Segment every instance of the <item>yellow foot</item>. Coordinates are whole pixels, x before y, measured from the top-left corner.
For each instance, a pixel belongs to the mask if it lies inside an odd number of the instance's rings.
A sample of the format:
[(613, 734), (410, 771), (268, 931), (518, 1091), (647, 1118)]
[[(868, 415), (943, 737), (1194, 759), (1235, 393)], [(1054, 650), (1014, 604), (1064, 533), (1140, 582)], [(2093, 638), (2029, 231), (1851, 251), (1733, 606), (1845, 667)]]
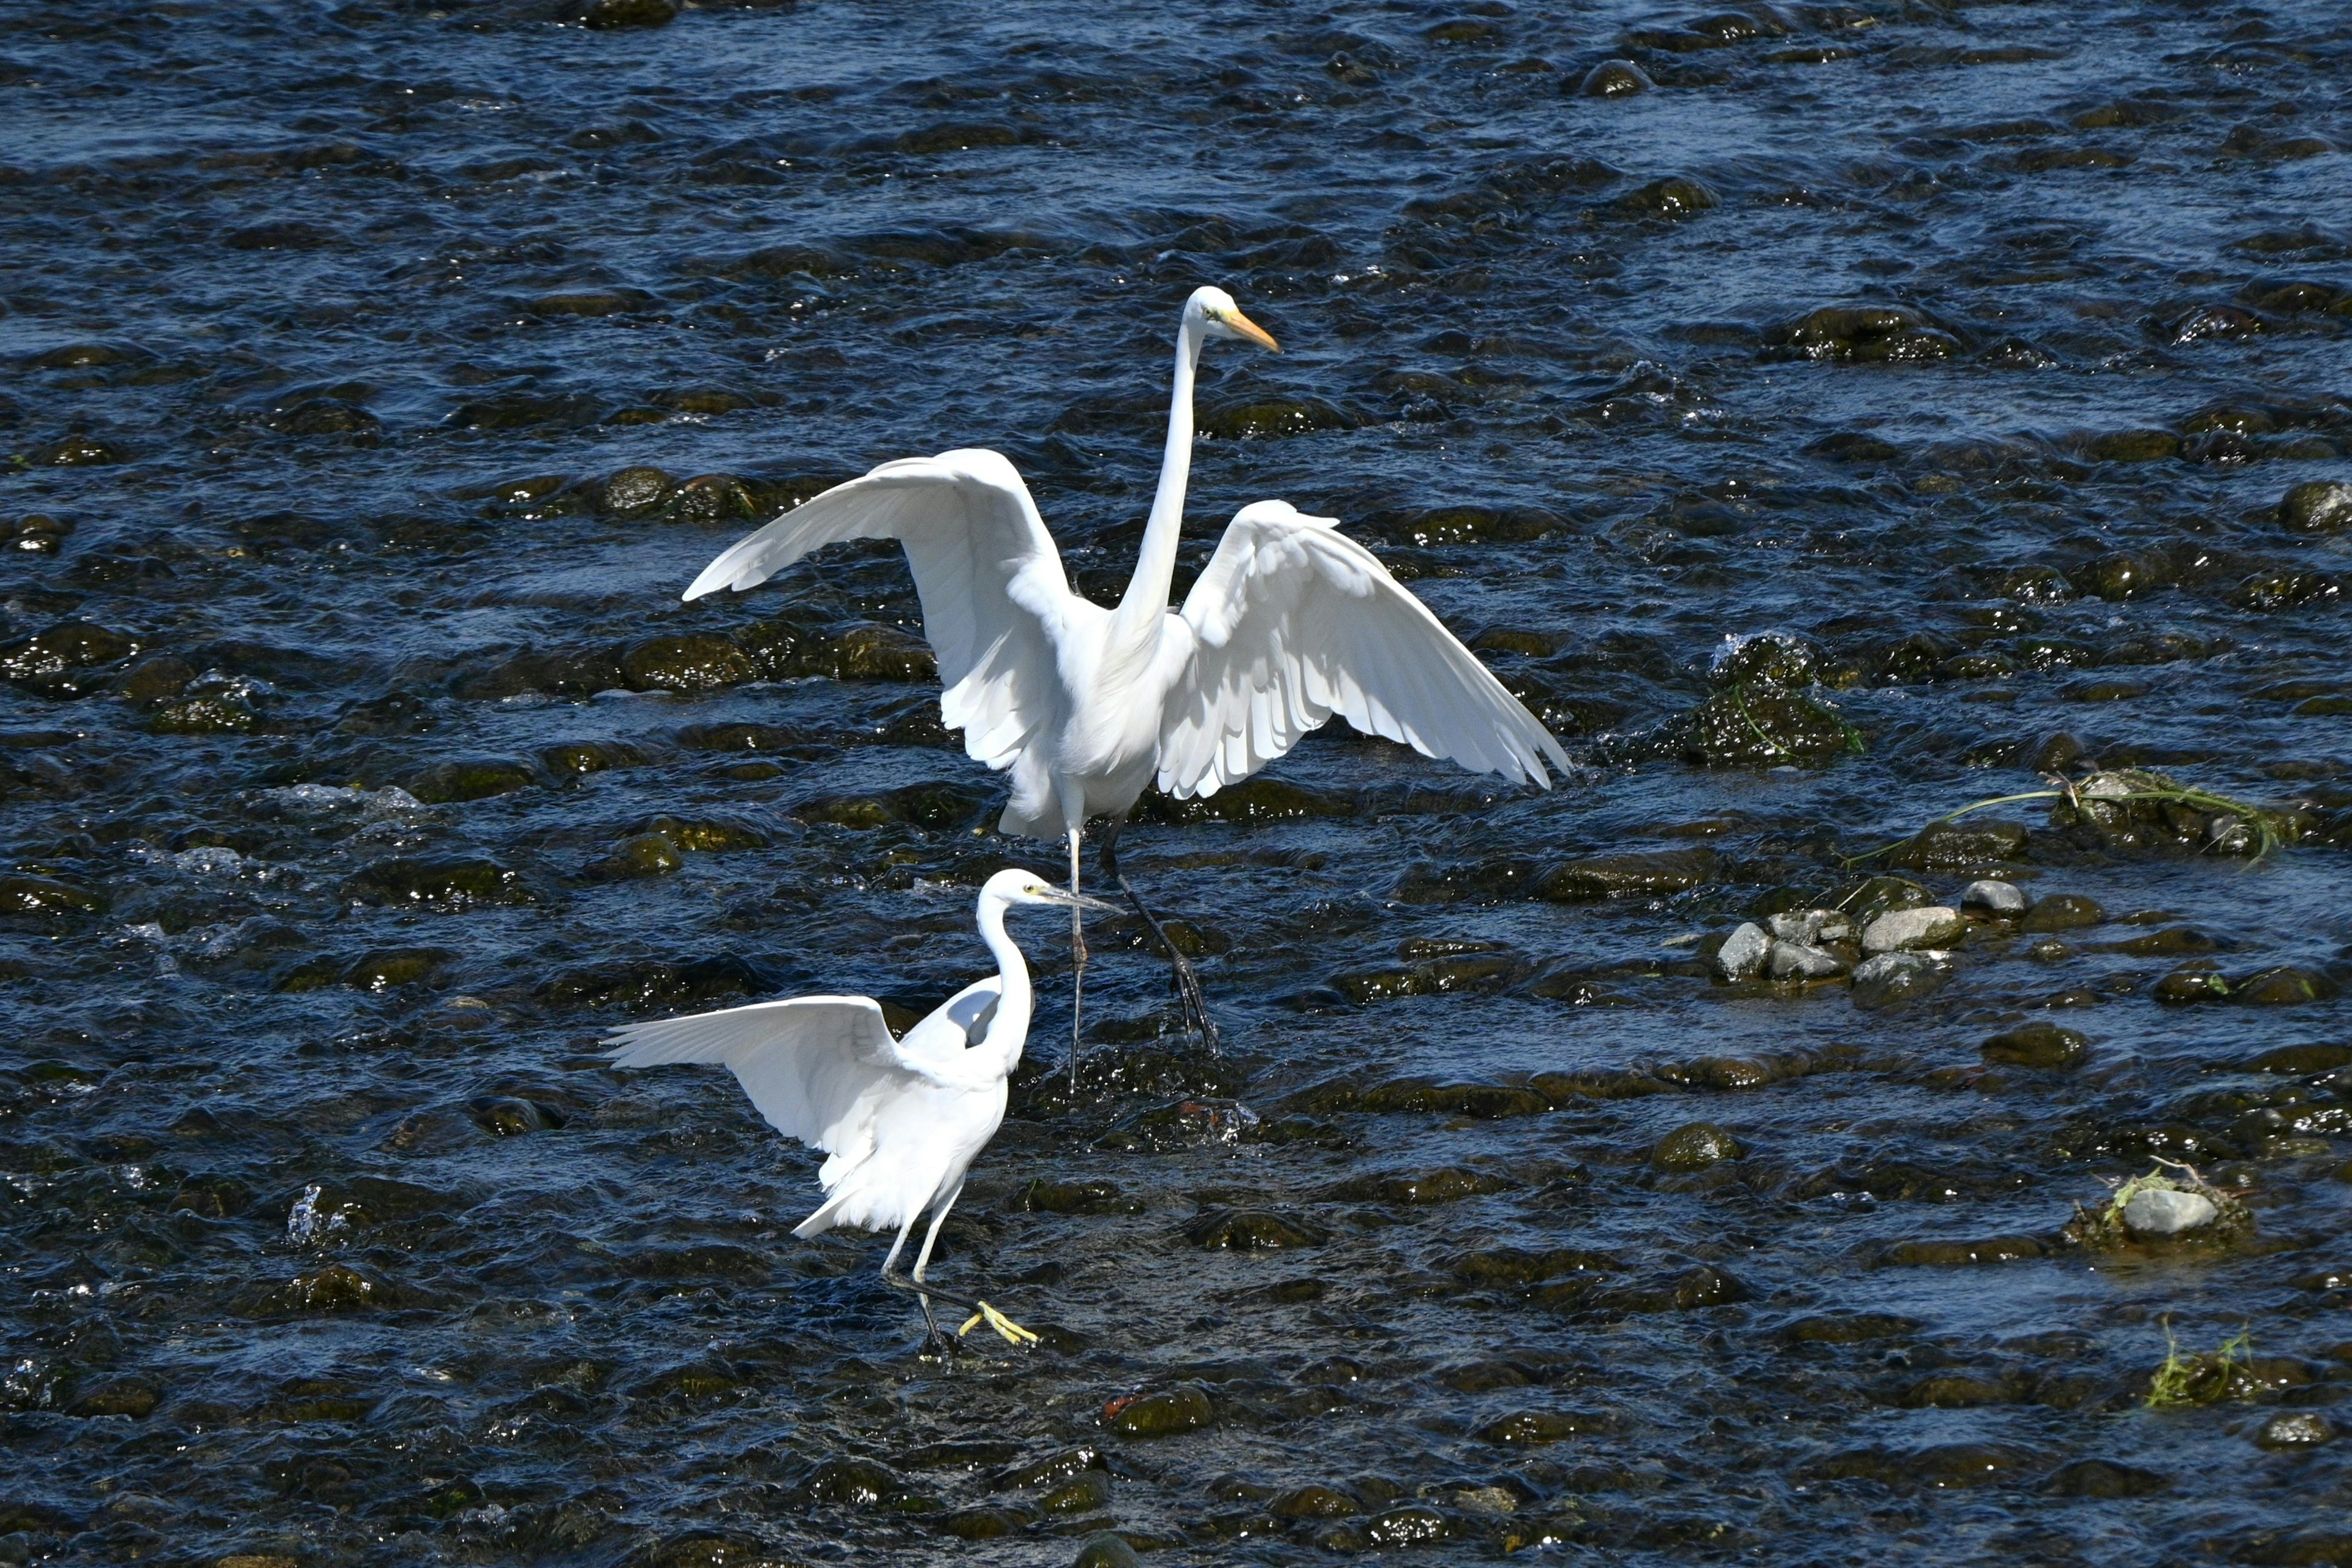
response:
[(1009, 1342), (1017, 1345), (1039, 1342), (1039, 1335), (1015, 1323), (985, 1301), (976, 1302), (978, 1310), (958, 1331), (959, 1336), (965, 1335), (984, 1321)]

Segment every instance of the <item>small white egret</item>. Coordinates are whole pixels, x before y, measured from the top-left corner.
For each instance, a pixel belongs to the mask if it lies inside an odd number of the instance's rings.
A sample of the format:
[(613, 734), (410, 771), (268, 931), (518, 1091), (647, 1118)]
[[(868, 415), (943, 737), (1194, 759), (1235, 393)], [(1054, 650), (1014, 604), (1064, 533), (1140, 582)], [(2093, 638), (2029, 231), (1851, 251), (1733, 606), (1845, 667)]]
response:
[[(1013, 1344), (1038, 1338), (985, 1302), (927, 1289), (923, 1282), (933, 1246), (973, 1161), (999, 1128), (1006, 1107), (1006, 1079), (1022, 1055), (1032, 1015), (1032, 989), (1024, 956), (1004, 928), (1005, 910), (1015, 905), (1057, 905), (1117, 912), (1115, 906), (1059, 890), (1027, 870), (1005, 869), (990, 878), (976, 900), (979, 932), (998, 963), (999, 973), (966, 987), (894, 1040), (877, 1002), (862, 996), (807, 996), (630, 1026), (611, 1037), (613, 1065), (632, 1068), (682, 1063), (725, 1065), (766, 1121), (781, 1132), (829, 1154), (818, 1175), (826, 1200), (793, 1232), (806, 1238), (838, 1226), (898, 1229), (881, 1272), (887, 1284), (918, 1293), (931, 1340), (940, 1337), (929, 1308), (932, 1295), (973, 1315), (960, 1333), (984, 1321)], [(928, 1210), (932, 1216), (909, 1279), (895, 1266), (916, 1222)]]
[[(1150, 784), (1178, 799), (1210, 795), (1280, 757), (1337, 711), (1359, 730), (1410, 744), (1422, 753), (1549, 787), (1545, 759), (1568, 774), (1570, 764), (1556, 740), (1368, 549), (1340, 533), (1335, 520), (1303, 515), (1279, 500), (1242, 508), (1178, 613), (1169, 607), (1193, 437), (1192, 394), (1199, 353), (1211, 336), (1278, 347), (1221, 289), (1199, 288), (1182, 310), (1163, 463), (1132, 579), (1115, 610), (1075, 595), (1030, 494), (1009, 460), (983, 448), (893, 461), (824, 492), (740, 541), (708, 565), (683, 596), (751, 588), (822, 546), (856, 538), (898, 539), (909, 562), (942, 683), (941, 721), (962, 731), (970, 756), (1012, 775), (1013, 792), (999, 826), (1007, 834), (1067, 838), (1072, 892), (1078, 890), (1080, 843), (1087, 821), (1109, 815), (1103, 864), (1169, 952), (1182, 1002), (1213, 1048), (1217, 1039), (1189, 964), (1116, 868), (1118, 827)], [(1076, 911), (1072, 934), (1080, 987), (1087, 956)], [(1074, 1016), (1073, 1082), (1079, 1057)]]

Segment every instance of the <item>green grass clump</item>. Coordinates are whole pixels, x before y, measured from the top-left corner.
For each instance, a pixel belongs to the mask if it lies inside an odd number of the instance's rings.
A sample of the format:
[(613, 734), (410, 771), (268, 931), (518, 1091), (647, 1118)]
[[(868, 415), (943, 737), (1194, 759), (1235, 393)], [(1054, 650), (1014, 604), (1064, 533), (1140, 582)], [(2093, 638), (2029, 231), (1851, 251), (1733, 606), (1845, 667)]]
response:
[(2202, 1406), (2231, 1399), (2246, 1399), (2255, 1391), (2250, 1329), (2243, 1327), (2212, 1352), (2182, 1354), (2167, 1317), (2161, 1321), (2167, 1342), (2167, 1355), (2151, 1378), (2144, 1406), (2152, 1410)]

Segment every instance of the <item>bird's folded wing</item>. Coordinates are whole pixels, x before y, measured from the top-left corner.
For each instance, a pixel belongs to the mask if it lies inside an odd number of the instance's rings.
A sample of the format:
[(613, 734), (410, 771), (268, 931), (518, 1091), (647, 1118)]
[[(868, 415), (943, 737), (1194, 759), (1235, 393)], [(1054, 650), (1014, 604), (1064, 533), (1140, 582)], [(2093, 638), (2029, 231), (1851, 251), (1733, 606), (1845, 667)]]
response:
[(1335, 521), (1304, 516), (1284, 502), (1259, 502), (1238, 513), (1180, 612), (1195, 643), (1189, 666), (1166, 701), (1157, 784), (1177, 798), (1211, 795), (1275, 760), (1337, 711), (1360, 730), (1409, 744), (1423, 753), (1549, 787), (1546, 760), (1568, 773), (1567, 755), (1537, 719), (1363, 546), (1338, 531)]
[(962, 448), (932, 458), (893, 461), (824, 492), (744, 538), (714, 560), (685, 592), (688, 601), (723, 588), (747, 590), (824, 545), (860, 538), (896, 538), (905, 548), (922, 606), (924, 632), (939, 663), (943, 721), (964, 731), (970, 754), (991, 766), (1006, 766), (1047, 712), (1055, 645), (1072, 600), (1060, 559), (1024, 485), (1010, 461), (992, 451)]
[(632, 1025), (615, 1032), (609, 1041), (614, 1065), (629, 1068), (689, 1063), (729, 1066), (761, 1116), (782, 1133), (836, 1154), (865, 1134), (881, 1100), (927, 1078), (919, 1065), (906, 1058), (889, 1032), (878, 1005), (866, 997), (814, 996), (764, 1003), (691, 1016)]

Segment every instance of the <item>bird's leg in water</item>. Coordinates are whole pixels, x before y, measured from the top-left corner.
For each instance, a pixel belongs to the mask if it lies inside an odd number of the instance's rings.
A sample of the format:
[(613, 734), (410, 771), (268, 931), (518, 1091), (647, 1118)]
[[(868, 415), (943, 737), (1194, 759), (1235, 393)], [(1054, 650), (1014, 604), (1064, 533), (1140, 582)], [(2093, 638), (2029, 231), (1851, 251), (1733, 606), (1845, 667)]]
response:
[[(1081, 910), (1074, 905), (1071, 912), (1072, 943), (1074, 961), (1073, 1033), (1070, 1053), (1071, 1088), (1074, 1097), (1078, 1089), (1079, 1079), (1081, 1014), (1084, 972), (1088, 955), (1083, 935)], [(1073, 827), (1069, 832), (1070, 892), (1074, 898), (1079, 896), (1081, 829)]]
[[(932, 1315), (929, 1295), (920, 1289), (919, 1281), (908, 1279), (896, 1270), (896, 1263), (919, 1215), (919, 1210), (909, 1216), (900, 1229), (882, 1266), (881, 1274), (885, 1283), (895, 1289), (910, 1289), (916, 1292), (926, 1321), (926, 1349), (941, 1348), (952, 1350), (952, 1343), (941, 1331)], [(927, 1261), (930, 1238), (928, 1235), (921, 1257)], [(935, 1223), (930, 1235), (936, 1235), (937, 1226)]]
[(927, 1322), (927, 1344), (935, 1342), (951, 1349), (954, 1342), (947, 1339), (931, 1317), (929, 1300), (932, 1296), (972, 1316), (956, 1331), (959, 1338), (984, 1321), (1010, 1343), (1019, 1346), (1036, 1343), (1040, 1336), (1011, 1321), (986, 1300), (967, 1299), (931, 1288), (923, 1279), (937, 1237), (961, 1190), (961, 1183), (938, 1207), (928, 1229), (910, 1278), (896, 1273), (893, 1266), (917, 1216), (910, 1216), (884, 1264), (883, 1279), (895, 1288), (915, 1291), (922, 1304)]
[(1198, 1032), (1213, 1055), (1221, 1055), (1221, 1037), (1206, 1007), (1203, 993), (1192, 965), (1118, 868), (1115, 846), (1124, 819), (1114, 819), (1104, 836), (1100, 853), (1105, 873), (1113, 879), (1165, 951), (1171, 963), (1171, 984), (1178, 995), (1180, 1011), (1188, 1032)]

